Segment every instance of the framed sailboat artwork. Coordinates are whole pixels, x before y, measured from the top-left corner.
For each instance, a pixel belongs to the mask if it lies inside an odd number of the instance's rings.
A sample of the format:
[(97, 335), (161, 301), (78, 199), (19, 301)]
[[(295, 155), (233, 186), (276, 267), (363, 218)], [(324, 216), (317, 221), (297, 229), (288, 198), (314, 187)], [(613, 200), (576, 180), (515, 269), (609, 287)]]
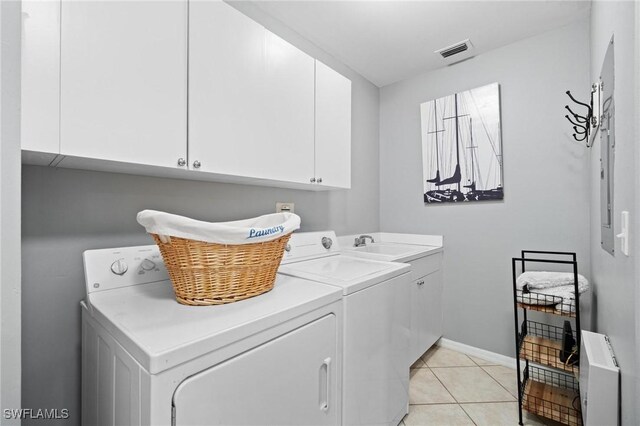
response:
[(503, 170), (501, 138), (499, 83), (493, 83), (488, 85), (422, 103), (421, 109), (424, 202), (428, 204), (438, 204), (452, 202), (471, 202), (493, 200), (502, 200), (504, 196), (503, 183)]

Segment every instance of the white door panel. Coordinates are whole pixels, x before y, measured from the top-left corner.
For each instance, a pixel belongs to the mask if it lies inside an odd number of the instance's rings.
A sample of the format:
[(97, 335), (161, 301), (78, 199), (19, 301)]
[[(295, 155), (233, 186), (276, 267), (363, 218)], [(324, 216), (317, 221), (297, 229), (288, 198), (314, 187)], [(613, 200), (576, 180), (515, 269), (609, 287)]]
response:
[(176, 166), (178, 159), (186, 155), (187, 1), (62, 1), (61, 63), (61, 152), (66, 155), (163, 166)]
[(424, 277), (424, 285), (426, 294), (424, 296), (426, 308), (424, 312), (423, 326), (419, 340), (421, 343), (423, 352), (435, 344), (442, 335), (443, 325), (443, 313), (442, 309), (443, 291), (442, 272), (438, 271)]
[(424, 279), (418, 279), (412, 282), (411, 291), (410, 311), (411, 313), (411, 336), (410, 351), (411, 355), (409, 361), (409, 365), (411, 365), (425, 352), (420, 341), (420, 328), (423, 327), (423, 322), (425, 318), (424, 311), (426, 308), (424, 298), (425, 290), (423, 285), (419, 284)]
[(322, 185), (345, 188), (351, 188), (351, 81), (319, 61), (316, 61), (316, 101), (315, 154), (315, 175), (317, 179), (322, 179)]
[(409, 363), (412, 364), (432, 346), (442, 335), (442, 272), (438, 270), (413, 282), (411, 290), (411, 355)]
[(314, 76), (314, 62), (312, 58), (225, 3), (224, 2), (192, 2), (190, 12), (189, 150), (190, 162), (199, 161), (201, 170), (224, 174), (305, 183), (313, 176)]
[(254, 425), (339, 425), (337, 359), (337, 326), (335, 315), (328, 315), (313, 322), (191, 377), (182, 382), (174, 394), (176, 425), (226, 425), (231, 424)]
[(406, 409), (408, 402), (408, 391), (409, 369), (407, 362), (409, 351), (410, 327), (409, 301), (410, 293), (409, 286), (410, 282), (408, 273), (349, 295), (345, 299), (345, 329), (343, 391), (343, 425), (359, 425), (390, 424), (401, 411)]
[(262, 175), (269, 158), (258, 149), (252, 150), (246, 147), (263, 147), (265, 120), (261, 95), (263, 88), (265, 28), (223, 2), (215, 1), (198, 1), (190, 3), (190, 15), (189, 42), (190, 46), (189, 67), (189, 155), (191, 166), (195, 160), (201, 163), (200, 170), (232, 175), (253, 176)]
[(314, 154), (314, 59), (274, 34), (266, 31), (266, 60), (265, 107), (263, 113), (266, 118), (266, 123), (264, 147), (269, 152), (265, 152), (270, 168), (269, 177), (280, 180), (304, 183), (309, 183), (313, 176)]
[(59, 126), (60, 112), (59, 108), (60, 92), (60, 0), (24, 0), (22, 4), (22, 30), (21, 107), (21, 139), (22, 149), (41, 152), (54, 153), (60, 153), (59, 138)]

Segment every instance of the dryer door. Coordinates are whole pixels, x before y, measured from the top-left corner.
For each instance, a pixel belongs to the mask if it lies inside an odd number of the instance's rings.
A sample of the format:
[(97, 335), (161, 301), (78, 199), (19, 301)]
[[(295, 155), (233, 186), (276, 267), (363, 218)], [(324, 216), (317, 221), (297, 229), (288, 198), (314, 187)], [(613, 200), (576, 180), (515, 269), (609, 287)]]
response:
[(189, 425), (332, 425), (339, 424), (339, 406), (337, 360), (337, 323), (334, 315), (328, 315), (195, 375), (182, 382), (174, 394), (175, 424), (180, 426)]

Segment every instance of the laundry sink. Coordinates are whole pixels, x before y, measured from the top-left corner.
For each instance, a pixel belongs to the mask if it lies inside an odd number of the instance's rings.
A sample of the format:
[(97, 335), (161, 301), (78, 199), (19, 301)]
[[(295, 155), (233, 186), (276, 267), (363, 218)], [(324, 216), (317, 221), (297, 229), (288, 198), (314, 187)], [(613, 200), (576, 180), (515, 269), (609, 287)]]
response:
[(352, 248), (354, 251), (359, 252), (373, 253), (378, 254), (394, 256), (401, 256), (412, 253), (415, 249), (409, 246), (405, 245), (398, 245), (379, 243), (374, 243), (366, 245)]
[[(362, 234), (371, 237), (367, 238), (366, 245), (362, 245), (358, 247), (354, 247), (354, 240), (360, 240), (360, 234), (348, 235), (339, 237), (340, 248), (343, 254), (358, 257), (384, 261), (401, 262), (409, 262), (416, 259), (443, 251), (443, 241), (442, 236), (374, 232), (372, 233)], [(368, 240), (373, 239), (373, 242)]]
[(379, 243), (369, 243), (365, 245), (357, 247), (352, 246), (343, 248), (343, 253), (353, 256), (373, 259), (387, 261), (406, 262), (416, 258), (424, 256), (429, 252), (435, 250), (442, 250), (438, 247), (425, 246), (396, 243), (390, 243), (383, 242)]

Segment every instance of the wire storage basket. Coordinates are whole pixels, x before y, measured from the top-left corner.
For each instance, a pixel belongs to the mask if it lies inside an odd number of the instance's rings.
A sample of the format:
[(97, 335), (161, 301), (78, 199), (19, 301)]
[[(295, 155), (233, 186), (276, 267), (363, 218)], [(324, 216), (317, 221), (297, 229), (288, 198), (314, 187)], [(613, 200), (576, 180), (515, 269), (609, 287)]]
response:
[(299, 227), (300, 218), (289, 213), (263, 216), (242, 221), (219, 223), (202, 222), (165, 213), (146, 210), (139, 213), (138, 220), (149, 232), (159, 248), (172, 283), (177, 301), (182, 304), (200, 306), (225, 304), (246, 299), (268, 292), (273, 288), (278, 268), (292, 232)]
[(530, 365), (524, 371), (520, 392), (522, 396), (522, 408), (530, 412), (569, 426), (582, 426), (582, 421), (578, 382), (573, 374), (566, 374)]
[[(521, 331), (519, 336), (520, 356), (522, 358), (536, 363), (574, 373), (579, 373), (577, 353), (567, 352), (563, 347), (563, 339), (568, 333), (561, 327), (555, 326), (548, 324), (527, 320), (521, 324)], [(571, 331), (571, 337), (575, 343), (575, 332)]]

